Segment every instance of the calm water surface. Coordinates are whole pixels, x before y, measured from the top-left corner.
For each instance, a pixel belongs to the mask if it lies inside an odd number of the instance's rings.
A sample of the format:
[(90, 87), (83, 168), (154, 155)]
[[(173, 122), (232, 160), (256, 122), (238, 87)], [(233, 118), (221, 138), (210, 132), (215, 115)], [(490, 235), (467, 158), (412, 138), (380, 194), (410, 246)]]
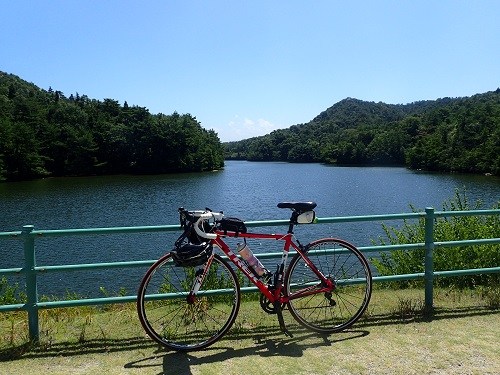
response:
[[(410, 212), (410, 204), (420, 209), (431, 206), (441, 210), (443, 202), (453, 197), (456, 189), (466, 189), (471, 204), (481, 199), (484, 208), (490, 208), (500, 200), (500, 177), (465, 175), (432, 174), (397, 168), (374, 167), (370, 168), (325, 166), (318, 164), (258, 163), (239, 161), (228, 161), (224, 170), (206, 173), (152, 176), (116, 176), (73, 178), (54, 178), (35, 181), (0, 184), (0, 231), (19, 231), (23, 225), (32, 224), (37, 229), (49, 229), (178, 224), (177, 208), (202, 209), (206, 207), (248, 220), (287, 219), (289, 212), (275, 207), (278, 202), (289, 200), (312, 200), (318, 203), (316, 213), (320, 217), (362, 215)], [(62, 238), (36, 239), (37, 265), (46, 265), (154, 259), (170, 249), (176, 234), (155, 233), (128, 235), (74, 236)], [(98, 272), (83, 271), (41, 275), (39, 293), (59, 295), (67, 291), (92, 296), (100, 296), (99, 287), (103, 287), (112, 293), (123, 286), (133, 294), (145, 269)], [(380, 223), (299, 226), (296, 231), (297, 237), (305, 243), (317, 237), (328, 236), (342, 237), (360, 246), (365, 246), (383, 234)], [(22, 245), (18, 240), (0, 240), (0, 268), (21, 267), (23, 262)], [(278, 251), (276, 244), (252, 243), (253, 252)], [(277, 232), (281, 228), (266, 229)]]

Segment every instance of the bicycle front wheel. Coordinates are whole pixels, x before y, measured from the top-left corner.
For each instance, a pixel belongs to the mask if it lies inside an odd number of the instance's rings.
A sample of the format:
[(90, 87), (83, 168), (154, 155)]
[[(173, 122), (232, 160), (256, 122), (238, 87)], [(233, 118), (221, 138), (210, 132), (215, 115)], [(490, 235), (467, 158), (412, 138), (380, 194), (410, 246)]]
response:
[(314, 287), (323, 288), (321, 280), (311, 269), (300, 255), (296, 254), (292, 259), (285, 275), (286, 292), (290, 299), (288, 306), (291, 314), (299, 323), (311, 330), (324, 333), (339, 332), (349, 327), (357, 321), (367, 308), (371, 296), (372, 280), (370, 269), (367, 260), (357, 248), (347, 242), (337, 239), (327, 238), (315, 241), (304, 247), (306, 255), (318, 270), (328, 279), (332, 281), (334, 286), (332, 292), (322, 292), (314, 293)]
[(196, 275), (203, 271), (204, 266), (194, 267), (177, 267), (173, 262), (171, 256), (167, 254), (158, 260), (146, 273), (140, 285), (138, 292), (137, 307), (139, 318), (144, 329), (151, 338), (167, 348), (179, 351), (188, 351), (202, 349), (212, 344), (222, 337), (230, 328), (236, 319), (240, 304), (240, 291), (237, 277), (233, 269), (219, 255), (215, 255), (202, 285), (193, 298), (188, 298)]

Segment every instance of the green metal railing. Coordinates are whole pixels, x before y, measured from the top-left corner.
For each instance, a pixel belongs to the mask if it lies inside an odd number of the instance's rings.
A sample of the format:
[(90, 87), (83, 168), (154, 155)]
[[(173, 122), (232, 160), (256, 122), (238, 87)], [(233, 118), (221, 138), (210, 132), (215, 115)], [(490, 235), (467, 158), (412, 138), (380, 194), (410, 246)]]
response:
[[(19, 311), (26, 311), (28, 316), (29, 335), (31, 340), (35, 342), (39, 340), (39, 319), (38, 310), (43, 309), (136, 302), (136, 296), (129, 296), (94, 298), (43, 302), (39, 301), (37, 275), (41, 273), (58, 272), (74, 270), (103, 269), (141, 267), (152, 265), (155, 260), (148, 260), (125, 262), (42, 266), (37, 266), (35, 250), (35, 239), (44, 238), (79, 235), (91, 235), (158, 232), (171, 232), (180, 230), (179, 225), (77, 229), (49, 230), (35, 230), (33, 225), (25, 225), (21, 231), (9, 232), (0, 232), (0, 239), (14, 238), (22, 240), (24, 248), (24, 267), (18, 268), (0, 269), (0, 276), (16, 275), (23, 274), (26, 282), (26, 303), (20, 304), (0, 305), (0, 312)], [(493, 273), (500, 273), (500, 266), (491, 268), (441, 271), (433, 271), (433, 252), (436, 247), (455, 247), (468, 245), (500, 244), (500, 238), (495, 238), (439, 242), (434, 241), (435, 219), (442, 217), (463, 216), (500, 215), (500, 210), (443, 211), (438, 213), (432, 208), (426, 208), (425, 212), (379, 215), (340, 217), (318, 218), (316, 223), (337, 223), (415, 219), (424, 218), (425, 222), (425, 241), (421, 243), (394, 245), (359, 247), (362, 252), (383, 252), (397, 249), (406, 250), (425, 249), (424, 273), (373, 277), (375, 282), (381, 282), (420, 279), (424, 278), (425, 288), (425, 307), (430, 310), (433, 306), (433, 282), (435, 277), (441, 277)], [(253, 221), (244, 223), (249, 227), (284, 226), (288, 225), (288, 220), (273, 220), (271, 221)], [(260, 259), (281, 257), (281, 253), (258, 254)], [(252, 287), (246, 287), (241, 290), (247, 292), (256, 290)]]

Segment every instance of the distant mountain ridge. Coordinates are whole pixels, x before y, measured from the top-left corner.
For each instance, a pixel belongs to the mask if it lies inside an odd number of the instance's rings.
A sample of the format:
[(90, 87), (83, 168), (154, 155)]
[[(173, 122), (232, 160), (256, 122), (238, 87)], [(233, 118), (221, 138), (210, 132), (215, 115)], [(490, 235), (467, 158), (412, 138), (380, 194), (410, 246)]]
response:
[(61, 91), (45, 90), (14, 75), (0, 71), (0, 180), (23, 179), (53, 176), (129, 173), (162, 173), (211, 170), (223, 168), (224, 158), (260, 161), (315, 162), (343, 165), (399, 165), (407, 168), (452, 172), (482, 173), (500, 175), (500, 89), (467, 97), (419, 101), (407, 104), (390, 104), (370, 102), (352, 98), (343, 99), (320, 113), (309, 122), (274, 131), (268, 135), (222, 144), (214, 131), (203, 129), (195, 117), (189, 114), (153, 115), (145, 107), (121, 105), (114, 99), (95, 100), (76, 93), (66, 97)]
[(260, 161), (317, 162), (347, 165), (400, 165), (415, 169), (477, 173), (500, 174), (500, 89), (467, 97), (419, 101), (407, 104), (392, 104), (369, 102), (351, 98), (343, 99), (319, 114), (308, 123), (294, 125), (287, 129), (281, 129), (264, 136), (224, 144), (227, 159), (242, 159)]
[(328, 120), (333, 119), (339, 122), (345, 121), (350, 122), (354, 125), (360, 124), (364, 121), (371, 118), (374, 114), (377, 119), (385, 121), (394, 121), (403, 118), (406, 114), (402, 106), (398, 105), (387, 104), (380, 102), (379, 103), (364, 101), (357, 99), (348, 97), (335, 104), (319, 114), (310, 122), (322, 122)]

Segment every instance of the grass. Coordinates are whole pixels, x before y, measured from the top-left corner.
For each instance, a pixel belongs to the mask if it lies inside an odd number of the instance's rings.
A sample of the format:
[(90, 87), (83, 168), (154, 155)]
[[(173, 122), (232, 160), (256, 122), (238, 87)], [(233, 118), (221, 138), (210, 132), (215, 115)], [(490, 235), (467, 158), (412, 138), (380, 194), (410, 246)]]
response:
[(295, 323), (289, 313), (285, 312), (286, 322), (294, 337), (286, 337), (280, 332), (275, 316), (266, 314), (253, 301), (242, 304), (237, 321), (229, 333), (220, 341), (205, 351), (189, 353), (176, 353), (163, 350), (146, 337), (138, 321), (133, 305), (118, 305), (104, 311), (92, 308), (49, 310), (41, 312), (41, 345), (32, 348), (27, 342), (27, 327), (23, 316), (16, 314), (0, 314), (0, 374), (48, 373), (53, 374), (213, 374), (258, 374), (262, 373), (285, 374), (420, 374), (424, 373), (465, 374), (500, 374), (500, 310), (490, 308), (483, 294), (470, 291), (435, 290), (435, 313), (430, 317), (423, 312), (423, 290), (398, 291), (375, 288), (367, 314), (350, 330), (337, 334), (322, 336), (304, 330)]

